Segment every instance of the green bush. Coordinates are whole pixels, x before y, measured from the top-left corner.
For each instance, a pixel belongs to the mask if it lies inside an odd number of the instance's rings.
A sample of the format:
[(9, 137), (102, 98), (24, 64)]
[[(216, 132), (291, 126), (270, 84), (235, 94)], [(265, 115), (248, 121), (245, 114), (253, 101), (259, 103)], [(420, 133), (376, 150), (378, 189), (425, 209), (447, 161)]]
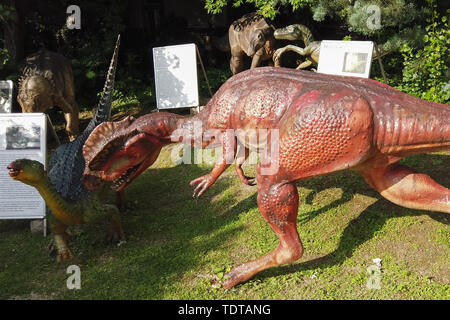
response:
[(429, 24), (425, 29), (427, 33), (424, 37), (424, 48), (415, 48), (408, 44), (404, 44), (401, 50), (404, 59), (403, 64), (403, 74), (402, 83), (397, 86), (397, 88), (409, 94), (428, 100), (443, 103), (450, 103), (449, 61), (450, 30), (447, 16), (440, 16), (435, 9), (432, 15), (427, 21)]

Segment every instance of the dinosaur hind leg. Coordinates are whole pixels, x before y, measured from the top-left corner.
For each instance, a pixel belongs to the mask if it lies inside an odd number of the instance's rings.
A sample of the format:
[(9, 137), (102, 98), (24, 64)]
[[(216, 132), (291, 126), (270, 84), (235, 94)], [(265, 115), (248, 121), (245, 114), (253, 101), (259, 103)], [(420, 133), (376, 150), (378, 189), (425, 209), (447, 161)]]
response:
[(398, 205), (414, 209), (443, 212), (450, 213), (450, 189), (438, 184), (426, 174), (418, 173), (403, 165), (396, 164), (392, 164), (385, 167), (364, 169), (359, 171), (369, 185), (378, 191), (384, 197), (390, 201)]
[(276, 184), (270, 183), (266, 177), (262, 177), (258, 173), (258, 206), (261, 213), (272, 229), (277, 235), (279, 239), (279, 243), (276, 249), (261, 257), (249, 262), (240, 265), (234, 268), (224, 276), (223, 287), (227, 289), (247, 280), (261, 271), (271, 267), (293, 262), (299, 259), (303, 253), (303, 248), (297, 231), (296, 224), (298, 209), (298, 192), (295, 183), (283, 184)]
[(121, 222), (120, 216), (118, 208), (114, 205), (108, 204), (102, 204), (99, 199), (92, 199), (91, 205), (85, 210), (83, 218), (85, 223), (98, 223), (102, 221), (110, 221), (111, 223), (109, 233), (106, 239), (111, 242), (125, 241), (126, 237), (122, 227)]
[(67, 244), (70, 237), (66, 232), (68, 226), (66, 225), (53, 216), (53, 214), (49, 214), (49, 226), (52, 233), (54, 237), (54, 246), (56, 247), (57, 255), (57, 263), (70, 260), (74, 258), (74, 256)]

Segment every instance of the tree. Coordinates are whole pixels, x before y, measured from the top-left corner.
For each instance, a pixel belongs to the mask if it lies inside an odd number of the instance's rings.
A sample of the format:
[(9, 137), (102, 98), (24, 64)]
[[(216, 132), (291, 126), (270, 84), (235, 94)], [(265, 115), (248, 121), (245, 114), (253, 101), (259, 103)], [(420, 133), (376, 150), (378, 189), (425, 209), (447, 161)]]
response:
[(259, 13), (267, 18), (272, 19), (279, 13), (282, 6), (291, 7), (293, 12), (300, 8), (310, 8), (313, 19), (318, 22), (324, 21), (326, 17), (340, 21), (347, 26), (349, 32), (356, 33), (363, 36), (376, 37), (376, 40), (385, 42), (389, 40), (388, 45), (389, 49), (399, 48), (403, 43), (400, 39), (414, 40), (422, 37), (423, 33), (418, 33), (417, 27), (411, 26), (418, 21), (424, 21), (425, 17), (430, 14), (430, 3), (436, 0), (408, 2), (404, 0), (338, 0), (334, 1), (324, 0), (205, 0), (205, 8), (209, 13), (216, 14), (220, 13), (226, 5), (231, 5), (235, 7), (241, 6), (244, 2), (253, 4)]
[[(0, 21), (2, 25), (4, 33), (4, 47), (10, 59), (14, 62), (20, 61), (24, 56), (24, 12), (26, 4), (24, 0), (5, 0), (0, 6)], [(6, 53), (3, 50), (3, 55)]]

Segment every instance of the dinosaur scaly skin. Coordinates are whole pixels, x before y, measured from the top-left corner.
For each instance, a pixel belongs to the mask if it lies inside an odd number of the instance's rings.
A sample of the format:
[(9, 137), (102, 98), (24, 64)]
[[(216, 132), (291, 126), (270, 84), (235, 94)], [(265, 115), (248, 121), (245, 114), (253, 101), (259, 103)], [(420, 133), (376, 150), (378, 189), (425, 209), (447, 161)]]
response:
[(38, 112), (44, 112), (48, 109), (57, 106), (62, 109), (67, 123), (66, 128), (70, 141), (73, 141), (79, 133), (78, 122), (79, 111), (78, 106), (75, 100), (75, 89), (71, 65), (70, 61), (60, 54), (45, 50), (40, 50), (26, 58), (26, 63), (19, 84), (19, 90), (17, 100), (20, 105), (23, 113)]
[[(268, 136), (259, 135), (259, 144), (272, 151), (278, 148), (278, 152), (265, 152), (257, 166), (258, 204), (260, 212), (279, 238), (279, 247), (264, 256), (236, 267), (226, 274), (223, 287), (230, 288), (267, 268), (297, 261), (302, 255), (303, 249), (296, 227), (298, 208), (298, 193), (295, 181), (347, 169), (359, 172), (369, 184), (388, 200), (405, 207), (450, 213), (450, 190), (425, 175), (398, 164), (399, 160), (408, 155), (450, 149), (450, 106), (426, 101), (410, 96), (382, 83), (369, 79), (328, 75), (283, 68), (264, 67), (245, 71), (229, 79), (216, 93), (202, 112), (193, 117), (185, 118), (167, 113), (149, 114), (136, 119), (127, 118), (119, 122), (107, 122), (96, 128), (86, 142), (83, 151), (88, 169), (98, 172), (103, 180), (116, 181), (119, 189), (124, 188), (157, 159), (161, 146), (176, 142), (192, 143), (200, 147), (222, 144), (223, 153), (210, 173), (191, 181), (191, 185), (198, 184), (194, 191), (194, 196), (201, 196), (230, 164), (234, 156), (236, 139), (245, 144), (256, 129), (268, 129)], [(214, 139), (202, 140), (202, 134), (214, 132)], [(266, 170), (274, 164), (278, 164), (277, 171)], [(269, 137), (278, 134), (279, 138), (274, 140)], [(230, 128), (237, 134), (229, 135)]]
[[(82, 181), (85, 168), (85, 161), (82, 154), (83, 145), (96, 126), (110, 119), (113, 86), (120, 40), (120, 35), (117, 40), (100, 101), (93, 117), (82, 134), (73, 141), (58, 147), (50, 158), (48, 175), (43, 176), (44, 181), (40, 184), (34, 185), (39, 191), (50, 209), (50, 228), (55, 238), (58, 261), (67, 260), (73, 257), (66, 243), (68, 236), (66, 232), (67, 226), (79, 224), (88, 221), (98, 221), (93, 215), (97, 209), (99, 218), (104, 217), (107, 213), (113, 220), (113, 230), (112, 239), (125, 240), (117, 213), (117, 208), (112, 209), (110, 205), (102, 205), (98, 199), (98, 194), (87, 189)], [(12, 169), (16, 166), (12, 163)]]

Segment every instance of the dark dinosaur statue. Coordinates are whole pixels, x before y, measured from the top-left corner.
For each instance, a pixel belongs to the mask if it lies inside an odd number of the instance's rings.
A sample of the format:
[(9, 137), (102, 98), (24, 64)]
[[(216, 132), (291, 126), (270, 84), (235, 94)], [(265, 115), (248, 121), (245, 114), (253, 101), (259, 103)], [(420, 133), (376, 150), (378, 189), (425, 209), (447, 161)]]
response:
[(391, 202), (409, 208), (450, 213), (450, 190), (426, 176), (398, 163), (400, 159), (409, 155), (450, 149), (450, 106), (426, 101), (403, 93), (385, 84), (369, 79), (328, 75), (306, 71), (283, 68), (264, 67), (245, 71), (228, 79), (200, 113), (192, 117), (183, 117), (168, 113), (148, 114), (137, 119), (127, 118), (119, 122), (106, 122), (96, 128), (86, 142), (83, 151), (88, 168), (107, 181), (114, 181), (119, 189), (123, 189), (156, 160), (162, 147), (167, 144), (181, 142), (200, 147), (222, 145), (223, 151), (211, 172), (190, 182), (190, 186), (197, 185), (193, 195), (198, 198), (208, 189), (234, 160), (237, 140), (250, 149), (252, 141), (264, 149), (257, 170), (258, 208), (280, 240), (276, 249), (259, 258), (236, 267), (224, 276), (223, 288), (230, 288), (267, 268), (294, 262), (302, 256), (303, 248), (296, 227), (299, 200), (295, 181), (347, 169), (359, 172), (370, 186)]
[(25, 65), (19, 84), (17, 100), (21, 107), (23, 113), (35, 112), (44, 112), (48, 109), (57, 106), (63, 110), (66, 121), (66, 130), (69, 136), (70, 141), (73, 141), (79, 133), (78, 122), (79, 111), (78, 106), (75, 100), (75, 89), (71, 65), (71, 62), (60, 54), (45, 50), (39, 50), (39, 51), (27, 57)]
[(69, 237), (66, 232), (67, 226), (79, 224), (86, 222), (94, 222), (109, 216), (112, 220), (111, 240), (125, 240), (124, 234), (121, 226), (117, 207), (113, 205), (102, 204), (98, 197), (98, 192), (89, 191), (85, 186), (82, 180), (85, 169), (85, 161), (82, 154), (83, 145), (96, 126), (110, 119), (111, 107), (115, 73), (120, 40), (119, 35), (114, 51), (101, 97), (93, 117), (83, 132), (72, 142), (59, 146), (51, 156), (48, 173), (44, 171), (43, 166), (38, 162), (23, 159), (15, 161), (8, 166), (12, 178), (33, 186), (40, 192), (50, 210), (49, 218), (51, 231), (54, 235), (58, 261), (71, 259), (73, 255), (66, 242)]
[(278, 46), (277, 42), (273, 36), (273, 33), (275, 29), (273, 25), (267, 23), (264, 17), (260, 16), (255, 13), (250, 13), (233, 22), (230, 26), (228, 34), (231, 54), (230, 67), (233, 75), (241, 72), (244, 68), (244, 54), (252, 58), (251, 69), (259, 66), (261, 62), (269, 60), (271, 61), (273, 55)]
[[(292, 51), (306, 57), (308, 59), (297, 66), (297, 69), (304, 69), (309, 67), (314, 64), (317, 65), (319, 61), (321, 41), (314, 41), (312, 33), (306, 26), (299, 24), (295, 24), (282, 28), (276, 29), (274, 32), (274, 39), (295, 41), (302, 40), (306, 46), (303, 48), (293, 45), (288, 45), (284, 47), (277, 49), (273, 55), (273, 59), (276, 66), (280, 66), (281, 55), (288, 51)], [(382, 46), (378, 47), (379, 52), (374, 48), (372, 55), (372, 60), (385, 55), (389, 53), (389, 50), (384, 50)]]

